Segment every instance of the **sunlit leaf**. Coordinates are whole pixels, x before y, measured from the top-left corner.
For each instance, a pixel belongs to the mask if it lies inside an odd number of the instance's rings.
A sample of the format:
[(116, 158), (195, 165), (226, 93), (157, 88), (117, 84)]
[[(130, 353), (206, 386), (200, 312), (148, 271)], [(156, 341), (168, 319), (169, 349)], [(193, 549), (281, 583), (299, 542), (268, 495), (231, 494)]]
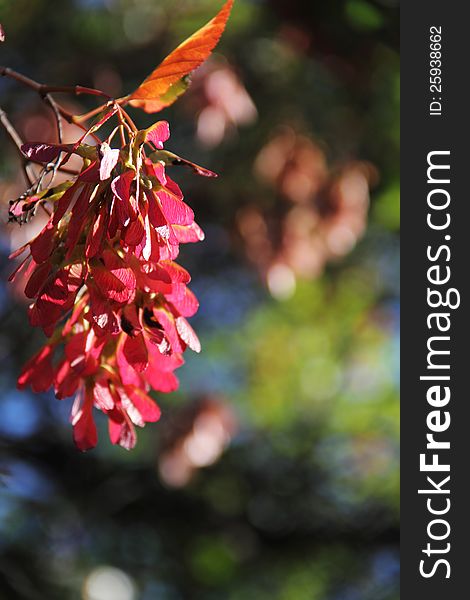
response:
[(135, 107), (141, 108), (148, 113), (155, 113), (160, 111), (174, 103), (181, 95), (185, 93), (189, 86), (190, 82), (190, 78), (188, 74), (170, 86), (167, 92), (155, 99), (143, 100), (131, 100), (130, 104)]
[(162, 62), (129, 97), (129, 101), (132, 106), (138, 107), (150, 113), (156, 112), (175, 101), (177, 97), (184, 92), (188, 84), (185, 78), (208, 58), (217, 44), (225, 28), (234, 0), (227, 0), (219, 13), (204, 26), (181, 44), (171, 53)]

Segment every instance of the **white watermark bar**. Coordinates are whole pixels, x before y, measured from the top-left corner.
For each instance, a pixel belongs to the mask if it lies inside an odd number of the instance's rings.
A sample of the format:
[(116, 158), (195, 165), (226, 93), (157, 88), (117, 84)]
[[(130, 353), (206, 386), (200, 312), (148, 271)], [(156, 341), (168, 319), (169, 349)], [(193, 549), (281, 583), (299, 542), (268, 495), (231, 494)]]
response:
[(460, 598), (463, 590), (467, 589), (470, 491), (468, 468), (470, 457), (470, 402), (466, 377), (470, 367), (469, 251), (468, 215), (470, 206), (468, 179), (470, 171), (468, 100), (466, 96), (464, 66), (470, 53), (466, 45), (469, 5), (452, 0), (447, 2), (410, 0), (401, 4), (401, 108), (402, 128), (401, 161), (402, 253), (402, 387), (401, 413), (402, 465), (402, 498), (402, 567), (401, 600)]

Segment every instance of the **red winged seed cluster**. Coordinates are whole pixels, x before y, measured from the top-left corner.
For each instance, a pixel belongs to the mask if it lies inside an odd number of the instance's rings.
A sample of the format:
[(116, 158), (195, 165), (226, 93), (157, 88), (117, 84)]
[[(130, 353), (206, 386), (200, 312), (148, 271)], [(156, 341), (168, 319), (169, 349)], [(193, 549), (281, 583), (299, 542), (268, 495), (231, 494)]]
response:
[[(113, 149), (105, 142), (95, 146), (85, 145), (26, 144), (22, 150), (28, 158), (46, 164), (60, 156), (61, 152), (78, 154), (83, 160), (83, 168), (75, 178), (47, 192), (54, 201), (49, 221), (39, 234), (14, 255), (29, 251), (15, 274), (22, 270), (27, 281), (25, 293), (33, 301), (28, 310), (31, 325), (42, 327), (49, 341), (25, 366), (18, 380), (19, 388), (30, 385), (35, 392), (45, 391), (52, 386), (58, 399), (76, 395), (71, 417), (76, 445), (82, 450), (94, 447), (98, 440), (93, 415), (93, 406), (108, 415), (110, 441), (130, 450), (136, 443), (135, 427), (159, 420), (160, 410), (149, 395), (149, 391), (171, 392), (179, 386), (174, 370), (183, 364), (183, 353), (187, 347), (200, 352), (198, 338), (186, 319), (198, 310), (198, 301), (188, 287), (190, 274), (173, 260), (178, 256), (180, 243), (197, 242), (204, 237), (179, 187), (166, 173), (166, 165), (186, 163), (200, 175), (215, 175), (162, 149), (169, 136), (168, 122), (161, 121), (146, 130), (135, 132), (131, 140), (119, 149)], [(42, 199), (31, 196), (29, 206)], [(153, 149), (148, 157), (145, 152), (146, 145)]]
[[(176, 263), (180, 244), (203, 240), (203, 232), (195, 222), (193, 211), (184, 201), (180, 188), (166, 173), (166, 166), (187, 165), (199, 175), (211, 176), (215, 174), (162, 149), (170, 134), (167, 121), (160, 121), (146, 130), (138, 131), (123, 107), (127, 104), (153, 114), (172, 104), (188, 87), (189, 77), (212, 53), (223, 32), (234, 1), (226, 0), (216, 16), (182, 43), (128, 96), (113, 100), (101, 91), (79, 86), (49, 86), (38, 83), (8, 68), (0, 67), (0, 73), (36, 91), (54, 112), (61, 141), (63, 118), (86, 132), (76, 144), (26, 144), (21, 147), (26, 178), (32, 187), (10, 205), (10, 219), (21, 223), (28, 220), (40, 206), (50, 215), (49, 222), (35, 238), (11, 256), (16, 257), (29, 252), (10, 279), (21, 272), (26, 280), (25, 295), (32, 300), (28, 315), (32, 325), (42, 327), (49, 341), (25, 366), (18, 380), (19, 388), (30, 385), (36, 393), (53, 387), (59, 399), (76, 395), (71, 417), (76, 445), (83, 451), (97, 445), (97, 432), (93, 417), (93, 406), (108, 415), (110, 441), (130, 450), (136, 443), (135, 427), (159, 419), (160, 410), (148, 394), (151, 390), (170, 392), (179, 385), (173, 371), (183, 364), (183, 353), (187, 347), (200, 352), (198, 338), (186, 319), (198, 310), (198, 301), (187, 286), (190, 280), (188, 272)], [(107, 98), (107, 103), (83, 115), (72, 115), (49, 94), (58, 92)], [(83, 159), (83, 167), (72, 179), (49, 189), (43, 189), (44, 178), (59, 171), (74, 172), (64, 166), (73, 153)], [(111, 117), (117, 117), (119, 124), (104, 142), (94, 135)], [(1, 121), (16, 146), (20, 146), (19, 137), (4, 112)], [(35, 182), (28, 169), (33, 164), (43, 164), (43, 169)], [(119, 130), (121, 138), (121, 148), (111, 148), (111, 142)], [(88, 128), (84, 123), (96, 115), (104, 115)], [(96, 147), (83, 143), (90, 135), (97, 141)]]

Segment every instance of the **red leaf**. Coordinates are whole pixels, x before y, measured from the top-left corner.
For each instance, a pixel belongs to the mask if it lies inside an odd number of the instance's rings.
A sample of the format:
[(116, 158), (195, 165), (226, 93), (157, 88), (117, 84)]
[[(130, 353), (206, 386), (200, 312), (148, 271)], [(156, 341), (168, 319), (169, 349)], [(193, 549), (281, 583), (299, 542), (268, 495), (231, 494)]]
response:
[(75, 443), (81, 451), (85, 451), (96, 446), (97, 442), (97, 432), (92, 413), (93, 407), (93, 398), (90, 393), (86, 393), (85, 400), (82, 407), (78, 410), (76, 414), (72, 415), (73, 435)]
[(81, 181), (83, 183), (95, 183), (93, 184), (99, 183), (99, 161), (95, 159), (95, 161), (91, 163), (88, 167), (81, 171), (80, 175), (78, 176), (77, 181)]
[(108, 215), (105, 204), (100, 211), (88, 233), (85, 248), (85, 255), (87, 258), (91, 258), (98, 254), (102, 246), (106, 230), (108, 219)]
[(163, 143), (169, 139), (170, 135), (169, 125), (167, 121), (158, 121), (153, 125), (146, 130), (146, 141), (152, 142), (157, 149), (163, 149)]
[(130, 187), (132, 182), (135, 178), (136, 174), (133, 170), (127, 170), (122, 174), (118, 176), (113, 180), (111, 184), (111, 188), (114, 194), (121, 200), (127, 202), (129, 201), (130, 193)]
[(160, 202), (164, 215), (168, 222), (172, 224), (188, 226), (192, 224), (194, 220), (194, 214), (191, 208), (185, 203), (172, 194), (169, 193), (165, 190), (159, 190), (156, 194)]
[(92, 275), (98, 288), (103, 296), (117, 302), (128, 302), (134, 294), (136, 286), (136, 280), (133, 271), (113, 252), (108, 250), (103, 253), (104, 267), (100, 262), (92, 266)]
[(204, 233), (197, 223), (193, 222), (190, 226), (181, 226), (173, 225), (173, 230), (178, 242), (183, 243), (188, 243), (202, 241), (205, 237)]
[[(208, 58), (217, 44), (225, 28), (234, 0), (227, 0), (218, 14), (204, 26), (181, 44), (169, 55), (162, 62), (129, 97), (131, 105), (141, 108), (147, 112), (155, 112), (161, 108), (161, 98), (169, 91), (170, 87), (178, 82), (197, 68)], [(176, 99), (177, 95), (172, 98)]]
[(19, 257), (29, 246), (29, 242), (27, 243), (26, 243), (22, 246), (10, 254), (8, 258), (10, 259), (14, 259)]
[(135, 277), (134, 273), (119, 256), (110, 250), (106, 250), (103, 254), (104, 263), (114, 276), (126, 286), (130, 290), (135, 291)]
[(90, 305), (91, 309), (86, 318), (94, 325), (94, 330), (97, 335), (101, 336), (106, 333), (113, 334), (118, 333), (120, 329), (115, 315), (111, 308), (109, 303), (100, 295), (95, 286), (91, 285), (88, 285), (90, 297)]
[(126, 385), (130, 384), (138, 387), (142, 385), (142, 378), (140, 374), (134, 370), (134, 369), (128, 362), (124, 355), (123, 348), (124, 343), (118, 345), (116, 353), (116, 359), (122, 383)]
[(62, 399), (73, 395), (77, 391), (80, 381), (79, 377), (71, 367), (69, 361), (64, 359), (60, 364), (55, 375), (55, 391), (57, 399)]
[(164, 294), (171, 293), (172, 287), (172, 282), (169, 274), (160, 264), (151, 262), (142, 265), (137, 259), (136, 262), (133, 266), (137, 279), (137, 284), (139, 288), (151, 290), (155, 292)]
[(165, 172), (165, 163), (162, 161), (157, 161), (156, 163), (152, 165), (152, 169), (154, 174), (159, 182), (163, 186), (167, 184), (167, 178)]
[(33, 326), (40, 325), (45, 328), (53, 326), (60, 317), (72, 307), (76, 295), (83, 282), (82, 269), (82, 264), (73, 264), (61, 269), (47, 279), (33, 308), (30, 312), (30, 321)]
[(94, 386), (93, 393), (94, 401), (97, 407), (104, 411), (110, 410), (114, 408), (114, 399), (110, 391), (108, 383), (105, 381), (97, 381)]
[(141, 389), (128, 387), (126, 391), (131, 401), (139, 412), (144, 422), (154, 422), (158, 421), (161, 415), (160, 409), (152, 399)]
[(153, 192), (147, 192), (146, 196), (148, 203), (148, 214), (150, 221), (154, 228), (158, 230), (160, 228), (164, 227), (168, 227), (168, 222), (164, 215), (160, 206)]
[(172, 372), (157, 371), (153, 369), (146, 376), (147, 380), (154, 390), (159, 391), (165, 393), (169, 393), (174, 391), (178, 389), (179, 383), (177, 377)]
[(88, 303), (90, 294), (85, 293), (75, 304), (72, 312), (70, 316), (67, 320), (62, 330), (62, 336), (64, 337), (71, 333), (73, 327), (81, 316), (84, 308)]
[(105, 341), (100, 341), (96, 343), (97, 339), (93, 331), (88, 332), (82, 331), (72, 336), (65, 345), (65, 355), (71, 367), (75, 373), (81, 377), (84, 377), (95, 373), (98, 367), (98, 360)]
[(123, 234), (123, 239), (126, 244), (134, 247), (140, 244), (144, 236), (145, 231), (142, 217), (139, 216), (139, 218), (127, 225)]
[(78, 197), (80, 193), (83, 188), (83, 186), (76, 181), (71, 187), (66, 190), (62, 196), (59, 201), (53, 217), (53, 224), (56, 226), (63, 217), (67, 211), (70, 205), (74, 203)]
[(100, 164), (100, 178), (102, 181), (108, 179), (111, 175), (112, 171), (116, 165), (119, 159), (119, 149), (111, 149), (107, 143), (103, 142), (100, 148), (101, 159)]
[(98, 288), (105, 297), (110, 300), (113, 300), (119, 303), (127, 302), (131, 296), (131, 291), (116, 277), (105, 267), (101, 265), (92, 266), (91, 274)]
[[(23, 259), (11, 274), (9, 275), (8, 280), (10, 282), (14, 281), (16, 277), (26, 266), (28, 264), (31, 257), (29, 256), (28, 256)], [(27, 271), (26, 269), (25, 277), (26, 275), (27, 277), (29, 272), (30, 273), (31, 268), (35, 268), (35, 263), (34, 261), (29, 264)], [(32, 267), (30, 266), (33, 265)]]
[(109, 435), (111, 443), (115, 445), (119, 443), (119, 440), (121, 435), (121, 431), (123, 420), (122, 414), (119, 410), (115, 409), (108, 414), (109, 419), (108, 422), (108, 427)]
[(153, 315), (162, 326), (169, 341), (173, 353), (181, 353), (184, 351), (184, 347), (182, 345), (176, 328), (176, 324), (173, 315), (163, 308), (153, 308)]
[(143, 334), (140, 334), (135, 337), (126, 336), (123, 346), (123, 353), (128, 363), (138, 372), (144, 371), (148, 365), (148, 353)]
[(185, 318), (180, 316), (181, 317), (176, 318), (176, 327), (179, 334), (182, 340), (195, 352), (199, 353), (201, 350), (201, 345), (199, 340), (196, 334), (193, 329)]
[(194, 293), (186, 287), (182, 296), (177, 289), (175, 293), (167, 296), (167, 300), (172, 303), (177, 310), (182, 316), (189, 317), (193, 316), (197, 312), (199, 305), (199, 303)]
[(123, 415), (123, 419), (122, 422), (118, 422), (111, 418), (109, 420), (109, 433), (110, 439), (113, 444), (118, 444), (126, 450), (131, 450), (135, 445), (137, 440), (134, 428), (127, 415)]
[(31, 253), (35, 262), (39, 264), (47, 260), (51, 254), (54, 243), (54, 238), (56, 231), (56, 229), (50, 220), (45, 227), (30, 244)]
[(90, 197), (89, 188), (85, 187), (75, 202), (72, 209), (67, 231), (66, 246), (68, 249), (66, 256), (68, 259), (72, 254), (74, 249), (80, 237), (82, 231), (86, 224), (87, 210), (90, 204)]
[(135, 304), (129, 304), (124, 307), (121, 314), (121, 326), (124, 332), (129, 336), (134, 337), (141, 332), (142, 328), (139, 318), (138, 309)]
[(36, 143), (29, 143), (21, 145), (21, 150), (26, 157), (34, 161), (45, 163), (49, 163), (59, 156), (62, 151), (67, 152), (72, 152), (74, 148), (74, 144), (58, 144)]
[(168, 274), (171, 279), (172, 283), (190, 283), (191, 279), (189, 272), (180, 265), (172, 261), (161, 261), (161, 265), (165, 270)]
[(54, 350), (52, 346), (46, 345), (35, 355), (27, 362), (18, 378), (17, 385), (19, 389), (23, 389), (26, 385), (30, 384), (33, 391), (37, 393), (45, 391), (52, 385), (54, 376), (52, 361), (53, 352)]
[(128, 225), (129, 221), (134, 221), (137, 215), (134, 207), (131, 201), (131, 185), (135, 177), (135, 172), (132, 170), (127, 170), (112, 181), (111, 188), (115, 197), (113, 207), (116, 212), (119, 225), (117, 226), (122, 227)]
[(29, 298), (34, 298), (39, 292), (45, 281), (48, 277), (50, 273), (51, 269), (51, 264), (48, 262), (44, 262), (41, 264), (36, 266), (27, 283), (25, 287), (25, 295)]

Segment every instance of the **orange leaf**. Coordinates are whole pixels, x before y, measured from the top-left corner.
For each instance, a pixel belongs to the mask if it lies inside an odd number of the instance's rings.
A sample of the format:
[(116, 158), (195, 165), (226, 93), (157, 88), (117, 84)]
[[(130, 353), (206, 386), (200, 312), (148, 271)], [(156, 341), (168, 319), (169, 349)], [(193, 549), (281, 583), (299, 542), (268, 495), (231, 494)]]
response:
[(234, 0), (227, 0), (217, 15), (169, 54), (160, 64), (128, 98), (131, 105), (140, 108), (150, 113), (155, 112), (170, 104), (177, 98), (179, 94), (170, 94), (170, 98), (163, 98), (172, 87), (197, 68), (208, 58), (217, 44), (225, 28), (226, 23), (229, 17)]

